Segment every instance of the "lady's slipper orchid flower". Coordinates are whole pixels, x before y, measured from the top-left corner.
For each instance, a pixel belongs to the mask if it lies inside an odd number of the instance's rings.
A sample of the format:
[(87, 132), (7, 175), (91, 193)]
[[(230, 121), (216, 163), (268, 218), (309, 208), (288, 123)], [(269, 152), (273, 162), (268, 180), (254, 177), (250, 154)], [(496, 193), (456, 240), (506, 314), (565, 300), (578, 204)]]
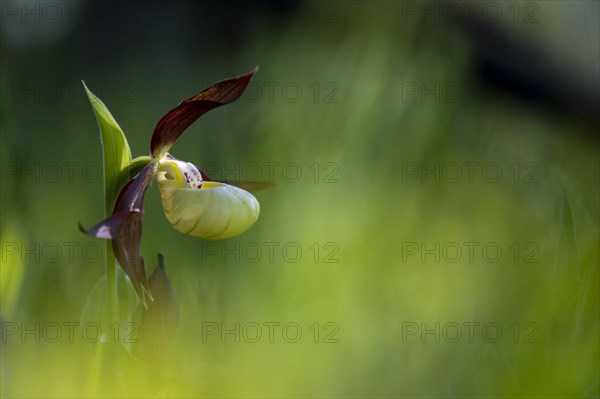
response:
[[(205, 113), (215, 108), (235, 101), (241, 96), (257, 69), (250, 73), (218, 82), (195, 96), (185, 100), (165, 115), (156, 125), (151, 141), (149, 160), (140, 172), (122, 188), (115, 203), (111, 216), (89, 229), (80, 228), (84, 233), (100, 238), (111, 239), (115, 257), (130, 279), (143, 304), (147, 305), (147, 298), (152, 298), (144, 266), (144, 262), (139, 250), (142, 230), (144, 194), (153, 178), (157, 181), (163, 207), (168, 220), (177, 231), (197, 237), (211, 239), (222, 239), (241, 234), (256, 222), (260, 211), (259, 202), (248, 192), (230, 184), (213, 181), (203, 172), (193, 164), (175, 159), (168, 152), (184, 130)], [(268, 183), (251, 183), (243, 186), (256, 189), (267, 187)]]

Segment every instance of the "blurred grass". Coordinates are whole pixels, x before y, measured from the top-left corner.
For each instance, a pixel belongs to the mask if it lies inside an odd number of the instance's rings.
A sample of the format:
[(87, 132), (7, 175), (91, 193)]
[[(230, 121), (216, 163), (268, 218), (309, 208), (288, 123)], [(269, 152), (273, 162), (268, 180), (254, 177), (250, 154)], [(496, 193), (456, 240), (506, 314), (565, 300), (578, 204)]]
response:
[[(277, 34), (268, 30), (255, 32), (240, 52), (224, 56), (204, 53), (200, 66), (194, 62), (177, 64), (161, 58), (147, 68), (132, 56), (119, 61), (119, 67), (70, 71), (72, 78), (124, 82), (137, 79), (142, 89), (139, 103), (105, 102), (128, 137), (134, 156), (147, 153), (153, 124), (173, 105), (196, 92), (200, 84), (238, 74), (261, 64), (255, 82), (298, 82), (305, 92), (297, 103), (263, 97), (257, 102), (246, 101), (211, 112), (189, 130), (170, 152), (181, 159), (197, 163), (298, 162), (305, 172), (298, 183), (288, 183), (278, 174), (279, 186), (256, 194), (263, 210), (256, 226), (240, 237), (219, 244), (232, 248), (236, 243), (295, 242), (305, 251), (297, 263), (284, 262), (279, 251), (273, 263), (263, 254), (258, 264), (206, 255), (207, 243), (176, 233), (163, 216), (155, 187), (148, 190), (142, 248), (148, 272), (154, 268), (156, 252), (165, 253), (169, 275), (181, 302), (181, 322), (171, 348), (181, 367), (162, 373), (108, 344), (3, 342), (2, 397), (77, 397), (81, 396), (190, 397), (598, 397), (598, 283), (599, 156), (597, 139), (578, 121), (540, 109), (493, 91), (496, 101), (402, 102), (401, 89), (404, 82), (470, 82), (469, 49), (461, 33), (438, 26), (421, 26), (416, 19), (399, 25), (394, 3), (344, 3), (341, 22), (330, 24), (310, 24), (311, 4)], [(3, 105), (2, 161), (101, 163), (101, 152), (93, 115), (82, 94), (74, 103)], [(89, 225), (102, 217), (101, 183), (56, 184), (48, 183), (23, 184), (13, 179), (2, 185), (2, 242), (13, 240), (15, 224), (23, 242), (89, 242), (76, 229), (77, 220)], [(54, 322), (103, 319), (90, 292), (103, 274), (103, 261), (91, 262), (27, 262), (16, 306), (6, 307), (3, 282), (3, 321)], [(538, 164), (537, 183), (514, 183), (508, 178), (498, 182), (422, 183), (417, 179), (402, 180), (403, 162), (473, 162), (497, 162), (505, 173), (514, 162)], [(499, 242), (505, 251), (513, 242), (539, 244), (538, 263), (515, 263), (507, 252), (499, 262), (438, 262), (402, 261), (402, 242)], [(504, 329), (500, 342), (421, 342), (419, 335), (403, 343), (402, 323), (470, 322), (496, 322)], [(202, 339), (202, 323), (298, 322), (304, 334), (298, 343), (260, 341), (255, 343)], [(339, 86), (338, 103), (315, 103), (308, 88), (314, 82)], [(538, 343), (513, 343), (510, 328), (515, 323), (539, 325)], [(336, 322), (338, 343), (312, 343), (311, 324)], [(337, 183), (313, 183), (310, 164), (338, 164)], [(338, 263), (314, 262), (309, 246), (336, 243)], [(132, 289), (123, 284), (123, 312), (133, 309)], [(176, 80), (156, 78), (159, 72), (178, 75)]]

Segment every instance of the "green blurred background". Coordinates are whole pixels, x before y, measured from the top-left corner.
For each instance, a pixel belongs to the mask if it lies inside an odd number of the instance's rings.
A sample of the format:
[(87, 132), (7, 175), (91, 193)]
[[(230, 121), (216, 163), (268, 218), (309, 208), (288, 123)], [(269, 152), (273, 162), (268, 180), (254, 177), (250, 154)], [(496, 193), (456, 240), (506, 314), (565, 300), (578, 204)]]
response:
[[(599, 118), (599, 11), (597, 2), (491, 2), (471, 3), (359, 1), (285, 2), (186, 2), (2, 1), (1, 72), (1, 237), (2, 397), (599, 397)], [(169, 109), (218, 80), (249, 71), (259, 64), (261, 69), (240, 101), (209, 113), (189, 128), (170, 152), (178, 158), (198, 164), (218, 178), (277, 181), (277, 187), (256, 193), (262, 211), (257, 225), (239, 237), (220, 242), (203, 241), (177, 233), (164, 217), (155, 185), (147, 192), (142, 251), (150, 274), (158, 252), (165, 254), (168, 274), (180, 302), (180, 322), (162, 364), (144, 361), (131, 354), (136, 335), (134, 291), (120, 272), (121, 319), (117, 339), (105, 325), (102, 242), (79, 234), (77, 221), (89, 227), (103, 217), (102, 152), (95, 120), (80, 81), (101, 98), (124, 130), (134, 155), (147, 155), (153, 126)], [(98, 343), (95, 329), (80, 330), (91, 323), (102, 325), (104, 336)]]

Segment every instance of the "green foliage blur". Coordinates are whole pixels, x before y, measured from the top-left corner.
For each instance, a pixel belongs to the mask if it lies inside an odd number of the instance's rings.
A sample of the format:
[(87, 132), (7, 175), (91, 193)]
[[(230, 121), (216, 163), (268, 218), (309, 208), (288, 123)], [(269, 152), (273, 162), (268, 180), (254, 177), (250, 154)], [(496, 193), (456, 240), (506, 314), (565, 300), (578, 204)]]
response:
[[(191, 6), (191, 2), (132, 4), (108, 13), (98, 2), (82, 3), (75, 20), (60, 26), (16, 19), (4, 7), (1, 47), (1, 239), (2, 397), (599, 397), (599, 241), (600, 163), (597, 130), (578, 114), (544, 106), (483, 82), (474, 71), (471, 37), (456, 24), (424, 23), (419, 16), (404, 18), (402, 2), (289, 2), (284, 9), (219, 5)], [(146, 196), (142, 250), (148, 275), (155, 269), (157, 253), (165, 255), (167, 274), (180, 301), (180, 323), (164, 358), (152, 363), (133, 356), (139, 308), (133, 289), (119, 269), (120, 320), (116, 328), (105, 325), (104, 242), (80, 234), (77, 222), (89, 227), (103, 218), (102, 155), (98, 129), (81, 80), (105, 103), (127, 136), (133, 156), (147, 155), (154, 124), (173, 106), (219, 80), (249, 71), (259, 64), (261, 69), (240, 101), (210, 112), (189, 128), (170, 152), (178, 158), (199, 165), (219, 179), (275, 180), (278, 186), (254, 193), (262, 207), (257, 225), (239, 237), (220, 242), (204, 241), (175, 232), (163, 214), (156, 186)], [(537, 24), (507, 23), (510, 33), (548, 45), (557, 34), (561, 2), (540, 2)], [(586, 36), (572, 38), (579, 48), (592, 48)], [(474, 95), (466, 95), (465, 83), (475, 83)], [(456, 101), (449, 97), (455, 86), (462, 90)], [(79, 323), (70, 341), (68, 323)], [(423, 95), (423, 84), (437, 93)]]

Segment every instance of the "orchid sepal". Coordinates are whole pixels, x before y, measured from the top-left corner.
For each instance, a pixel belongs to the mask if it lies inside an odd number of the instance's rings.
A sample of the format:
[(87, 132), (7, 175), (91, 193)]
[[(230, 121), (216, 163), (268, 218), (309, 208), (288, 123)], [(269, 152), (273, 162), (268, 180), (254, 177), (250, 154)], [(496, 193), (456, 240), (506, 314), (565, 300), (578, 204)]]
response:
[(218, 82), (194, 96), (183, 101), (161, 118), (155, 127), (151, 141), (150, 151), (153, 158), (158, 159), (162, 159), (183, 132), (194, 122), (205, 113), (213, 109), (223, 105), (229, 104), (240, 98), (254, 75), (258, 69), (258, 65), (253, 71), (236, 77), (224, 80)]
[(132, 210), (129, 210), (117, 212), (100, 222), (96, 225), (88, 229), (84, 228), (81, 223), (78, 224), (79, 230), (83, 233), (97, 238), (106, 239), (114, 239), (118, 236), (121, 226), (128, 218), (134, 214), (143, 212), (137, 208)]

